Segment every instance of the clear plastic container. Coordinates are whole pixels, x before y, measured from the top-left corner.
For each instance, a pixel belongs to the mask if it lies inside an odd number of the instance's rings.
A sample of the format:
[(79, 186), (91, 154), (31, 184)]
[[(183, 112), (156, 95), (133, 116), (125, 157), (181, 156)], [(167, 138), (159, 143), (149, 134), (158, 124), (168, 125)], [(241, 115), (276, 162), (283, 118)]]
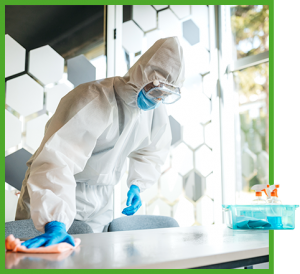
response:
[(264, 205), (222, 205), (223, 209), (223, 214), (225, 222), (229, 228), (236, 229), (248, 229), (271, 230), (276, 230), (295, 229), (295, 211), (300, 205), (287, 205), (267, 204)]
[(261, 197), (258, 196), (257, 198), (252, 201), (252, 205), (260, 205), (265, 204), (268, 202), (266, 200)]

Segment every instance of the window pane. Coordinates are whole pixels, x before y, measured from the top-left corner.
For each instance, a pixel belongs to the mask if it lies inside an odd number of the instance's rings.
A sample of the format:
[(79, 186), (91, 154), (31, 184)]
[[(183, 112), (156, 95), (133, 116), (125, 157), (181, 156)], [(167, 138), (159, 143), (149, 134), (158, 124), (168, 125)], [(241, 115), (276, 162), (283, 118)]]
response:
[(231, 26), (233, 35), (234, 45), (234, 51), (233, 55), (235, 59), (257, 54), (269, 50), (269, 5), (237, 5), (231, 8)]
[(265, 63), (239, 71), (234, 72), (234, 78), (235, 88), (238, 92), (239, 98), (240, 135), (238, 139), (240, 142), (240, 148), (237, 149), (241, 163), (240, 174), (237, 187), (238, 192), (236, 204), (242, 204), (246, 201), (252, 200), (250, 192), (250, 188), (255, 184), (262, 183), (269, 183), (269, 176), (268, 172), (269, 168), (269, 137), (268, 139), (269, 133), (269, 104), (268, 100), (269, 96), (269, 63)]

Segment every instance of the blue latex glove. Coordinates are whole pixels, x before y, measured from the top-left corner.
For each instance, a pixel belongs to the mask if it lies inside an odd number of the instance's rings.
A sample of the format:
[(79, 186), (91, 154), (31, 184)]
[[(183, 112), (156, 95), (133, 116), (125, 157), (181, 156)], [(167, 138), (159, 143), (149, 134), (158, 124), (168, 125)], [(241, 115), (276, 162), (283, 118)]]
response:
[(139, 187), (135, 185), (131, 185), (130, 189), (127, 194), (127, 201), (126, 203), (127, 207), (123, 209), (122, 214), (124, 214), (128, 216), (132, 215), (140, 208), (142, 204), (140, 196), (140, 191)]
[(56, 244), (63, 242), (66, 242), (74, 246), (75, 246), (75, 243), (73, 237), (69, 235), (66, 231), (66, 227), (64, 223), (54, 221), (51, 222), (45, 225), (45, 233), (32, 239), (26, 241), (21, 244), (22, 245), (27, 247), (28, 248), (37, 248), (43, 246), (48, 246)]

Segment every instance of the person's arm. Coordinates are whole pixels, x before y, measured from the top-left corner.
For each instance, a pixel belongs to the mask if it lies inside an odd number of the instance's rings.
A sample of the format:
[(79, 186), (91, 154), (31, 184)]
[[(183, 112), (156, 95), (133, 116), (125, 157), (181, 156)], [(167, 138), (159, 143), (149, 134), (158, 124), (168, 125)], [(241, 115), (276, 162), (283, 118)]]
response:
[(72, 223), (76, 214), (76, 207), (75, 194), (76, 182), (74, 178), (74, 174), (81, 172), (84, 168), (94, 148), (98, 138), (111, 122), (112, 118), (111, 105), (107, 98), (101, 91), (97, 91), (93, 85), (84, 84), (76, 88), (62, 99), (55, 113), (52, 117), (39, 150), (37, 156), (32, 163), (30, 173), (27, 184), (30, 197), (30, 204), (31, 216), (35, 226), (39, 231), (44, 232), (45, 225), (54, 221), (65, 224), (66, 232)]
[[(129, 173), (127, 183), (129, 188), (127, 206), (129, 206), (134, 199), (133, 195), (134, 193), (137, 197), (139, 192), (142, 192), (146, 189), (151, 187), (158, 180), (161, 175), (161, 167), (165, 161), (170, 149), (172, 138), (169, 120), (164, 104), (162, 105), (156, 109), (155, 109), (152, 123), (151, 142), (148, 146), (133, 152), (129, 155), (130, 162), (129, 167)], [(132, 202), (131, 206), (123, 210), (123, 213), (127, 215), (131, 215), (135, 213), (141, 205), (140, 201)], [(138, 190), (137, 190), (134, 186), (138, 186)]]

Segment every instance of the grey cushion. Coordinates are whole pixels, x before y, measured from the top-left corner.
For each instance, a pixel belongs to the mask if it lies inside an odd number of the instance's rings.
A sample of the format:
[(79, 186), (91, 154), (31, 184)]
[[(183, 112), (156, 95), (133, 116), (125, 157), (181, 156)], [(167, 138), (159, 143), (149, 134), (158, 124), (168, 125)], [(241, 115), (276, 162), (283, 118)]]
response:
[(134, 215), (136, 216), (121, 217), (116, 219), (111, 222), (108, 228), (108, 232), (119, 231), (139, 230), (148, 229), (166, 228), (175, 227), (179, 227), (179, 226), (176, 220), (170, 217), (163, 216), (147, 215)]
[[(32, 238), (41, 235), (42, 233), (37, 230), (34, 226), (32, 219), (28, 219), (24, 220), (19, 220), (5, 223), (5, 237), (6, 237), (11, 234), (13, 234), (15, 238)], [(73, 224), (71, 226), (68, 231), (69, 234), (81, 234), (94, 233), (89, 225), (82, 221), (74, 220)]]

